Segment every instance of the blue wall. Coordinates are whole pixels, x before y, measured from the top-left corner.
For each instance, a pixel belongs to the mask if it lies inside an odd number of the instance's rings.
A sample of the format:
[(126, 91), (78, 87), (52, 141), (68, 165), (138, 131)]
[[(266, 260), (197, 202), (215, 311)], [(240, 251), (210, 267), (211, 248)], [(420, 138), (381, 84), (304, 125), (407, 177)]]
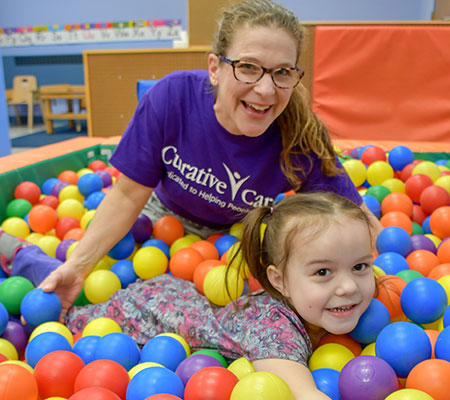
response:
[[(5, 88), (3, 76), (3, 67), (1, 62), (0, 65), (0, 157), (11, 154), (11, 149), (9, 135), (9, 127), (7, 119), (7, 112), (6, 99), (4, 95), (5, 91)], [(2, 55), (1, 47), (0, 50), (0, 59)]]

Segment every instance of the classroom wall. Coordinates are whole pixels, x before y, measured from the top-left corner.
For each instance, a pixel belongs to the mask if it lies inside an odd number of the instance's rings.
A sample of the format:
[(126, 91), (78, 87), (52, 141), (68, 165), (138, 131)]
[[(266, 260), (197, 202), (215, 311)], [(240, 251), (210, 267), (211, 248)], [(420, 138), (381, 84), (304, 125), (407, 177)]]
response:
[[(0, 157), (11, 154), (11, 149), (9, 137), (9, 127), (7, 117), (7, 111), (6, 100), (5, 96), (1, 95), (5, 90), (3, 75), (3, 66), (0, 61)], [(0, 59), (2, 55), (2, 50), (0, 47)]]

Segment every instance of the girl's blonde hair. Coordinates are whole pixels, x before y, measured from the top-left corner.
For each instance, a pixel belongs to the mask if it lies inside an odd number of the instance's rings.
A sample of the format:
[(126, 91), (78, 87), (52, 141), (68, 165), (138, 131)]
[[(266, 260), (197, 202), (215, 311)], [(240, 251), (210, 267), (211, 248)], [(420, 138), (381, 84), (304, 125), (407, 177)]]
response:
[[(302, 154), (308, 156), (308, 152), (314, 152), (322, 161), (322, 172), (328, 176), (334, 176), (342, 171), (336, 166), (335, 154), (326, 128), (314, 113), (311, 108), (307, 89), (300, 83), (294, 89), (287, 107), (278, 118), (278, 122), (281, 132), (283, 150), (280, 155), (280, 161), (281, 169), (296, 191), (301, 187), (301, 181), (297, 174), (305, 172), (293, 159)], [(213, 48), (215, 54), (226, 56), (236, 30), (243, 26), (258, 26), (282, 28), (294, 38), (297, 44), (297, 64), (300, 57), (304, 33), (299, 21), (295, 14), (276, 3), (269, 0), (244, 0), (223, 11), (215, 37)]]

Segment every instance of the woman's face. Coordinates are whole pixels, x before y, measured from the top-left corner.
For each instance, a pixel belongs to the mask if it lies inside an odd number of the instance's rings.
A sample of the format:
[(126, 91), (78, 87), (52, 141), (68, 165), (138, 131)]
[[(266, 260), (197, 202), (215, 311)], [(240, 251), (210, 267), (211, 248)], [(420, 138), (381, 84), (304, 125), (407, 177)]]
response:
[[(217, 93), (214, 109), (219, 123), (232, 134), (256, 137), (264, 133), (268, 128), (287, 106), (293, 89), (282, 89), (275, 86), (269, 73), (265, 73), (259, 81), (253, 84), (249, 84), (235, 80), (232, 66), (219, 60), (216, 55), (211, 54), (208, 61), (211, 84), (216, 87)], [(238, 60), (247, 61), (267, 68), (290, 67), (296, 66), (297, 56), (297, 44), (294, 38), (284, 29), (259, 26), (247, 27), (243, 26), (236, 31), (230, 46), (224, 56), (232, 60)]]

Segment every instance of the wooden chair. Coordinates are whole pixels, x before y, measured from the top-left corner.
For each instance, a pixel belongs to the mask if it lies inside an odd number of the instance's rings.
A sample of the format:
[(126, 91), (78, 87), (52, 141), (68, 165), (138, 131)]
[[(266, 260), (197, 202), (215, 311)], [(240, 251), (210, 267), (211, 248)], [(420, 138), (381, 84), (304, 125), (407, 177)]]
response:
[(12, 105), (14, 107), (14, 111), (17, 125), (21, 124), (20, 114), (17, 105), (26, 104), (28, 108), (27, 111), (27, 118), (28, 130), (32, 130), (33, 126), (33, 112), (34, 104), (39, 104), (39, 95), (36, 76), (30, 75), (16, 75), (13, 80), (13, 89), (6, 89), (6, 96), (8, 105)]

